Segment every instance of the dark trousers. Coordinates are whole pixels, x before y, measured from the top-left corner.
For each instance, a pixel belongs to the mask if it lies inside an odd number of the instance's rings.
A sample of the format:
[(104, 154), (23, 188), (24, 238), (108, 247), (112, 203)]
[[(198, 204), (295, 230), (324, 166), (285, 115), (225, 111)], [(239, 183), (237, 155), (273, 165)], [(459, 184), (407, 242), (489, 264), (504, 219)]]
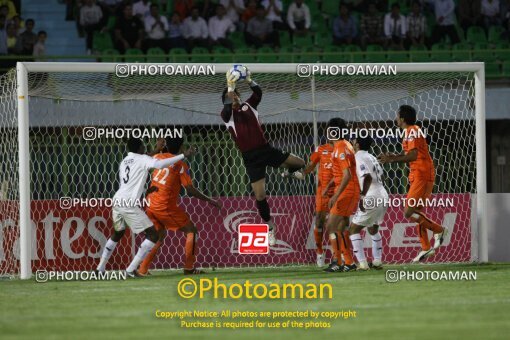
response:
[(169, 47), (170, 49), (177, 48), (186, 48), (186, 42), (184, 38), (179, 36), (180, 37), (169, 38)]
[(257, 48), (261, 47), (265, 44), (271, 45), (273, 47), (279, 46), (280, 45), (279, 40), (279, 35), (277, 31), (272, 31), (265, 36), (264, 39), (261, 38), (253, 35), (248, 32), (245, 32), (245, 39), (247, 44), (249, 45), (253, 45)]
[(146, 46), (145, 50), (147, 50), (150, 48), (158, 48), (162, 49), (167, 54), (170, 48), (169, 40), (165, 38), (162, 39), (147, 39), (146, 42)]
[(83, 30), (85, 31), (86, 35), (86, 48), (88, 49), (92, 49), (93, 47), (93, 40), (94, 32), (98, 31), (100, 30), (102, 26), (98, 23), (98, 24), (83, 26)]
[(222, 46), (231, 50), (233, 50), (233, 42), (228, 39), (224, 38), (220, 38), (216, 40), (210, 39), (209, 42), (209, 46), (212, 50), (212, 47), (217, 46)]
[(447, 36), (449, 37), (452, 44), (456, 44), (460, 42), (460, 40), (458, 34), (454, 25), (440, 26), (442, 25), (436, 25), (433, 30), (432, 37), (432, 42), (435, 43), (439, 43), (443, 38)]
[(197, 38), (190, 38), (186, 40), (187, 48), (187, 52), (190, 53), (191, 53), (192, 49), (196, 47), (200, 47), (207, 48), (209, 47), (207, 39)]

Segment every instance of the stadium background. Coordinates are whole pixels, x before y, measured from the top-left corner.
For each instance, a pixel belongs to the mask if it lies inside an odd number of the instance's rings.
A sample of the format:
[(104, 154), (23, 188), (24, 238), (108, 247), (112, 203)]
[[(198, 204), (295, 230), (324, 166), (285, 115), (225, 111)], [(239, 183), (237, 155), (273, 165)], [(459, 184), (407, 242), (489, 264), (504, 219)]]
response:
[[(176, 272), (156, 273), (152, 278), (122, 282), (53, 282), (38, 285), (32, 281), (2, 280), (0, 292), (0, 333), (4, 338), (23, 339), (87, 338), (91, 335), (112, 338), (132, 338), (164, 336), (212, 338), (281, 338), (308, 339), (312, 336), (343, 336), (347, 338), (413, 339), (446, 338), (504, 338), (508, 331), (508, 264), (470, 265), (387, 266), (391, 270), (477, 270), (479, 277), (477, 282), (403, 282), (396, 284), (385, 283), (381, 272), (356, 273), (332, 278), (317, 272), (315, 267), (266, 269), (227, 272), (220, 270), (208, 276), (235, 282), (249, 279), (256, 283), (319, 282), (332, 282), (335, 290), (335, 300), (306, 302), (298, 300), (252, 302), (247, 300), (225, 301), (205, 299), (200, 302), (180, 299), (174, 290), (182, 276)], [(190, 51), (174, 50), (164, 54), (157, 50), (133, 50), (121, 55), (116, 52), (111, 37), (114, 19), (106, 21), (107, 32), (94, 33), (94, 45), (88, 55), (84, 37), (80, 36), (76, 25), (77, 1), (37, 0), (0, 1), (0, 5), (14, 6), (23, 20), (35, 19), (35, 33), (43, 29), (48, 34), (43, 55), (34, 56), (30, 50), (24, 55), (9, 53), (0, 57), (3, 72), (20, 60), (32, 61), (135, 62), (321, 62), (486, 61), (488, 191), (495, 194), (488, 195), (490, 261), (510, 261), (510, 231), (507, 227), (510, 216), (510, 177), (506, 175), (510, 156), (510, 113), (510, 48), (505, 21), (486, 31), (480, 21), (480, 29), (463, 29), (456, 25), (461, 43), (452, 46), (447, 40), (439, 45), (395, 51), (372, 47), (368, 50), (355, 45), (334, 47), (331, 43), (332, 20), (338, 13), (338, 1), (324, 0), (321, 6), (310, 0), (305, 0), (312, 12), (312, 35), (292, 43), (284, 31), (280, 40), (282, 47), (276, 52), (267, 46), (257, 49), (246, 47), (242, 34), (236, 33), (230, 35), (235, 47), (234, 52), (220, 48)], [(80, 143), (81, 131), (72, 128), (46, 125), (32, 128), (30, 140), (39, 168), (34, 170), (32, 182), (41, 185), (32, 189), (33, 198), (55, 198), (70, 190), (72, 185), (82, 186), (74, 189), (100, 196), (111, 194), (115, 189), (111, 183), (91, 185), (75, 174), (81, 171), (75, 164), (87, 164), (102, 159), (107, 166), (113, 166), (118, 160), (106, 160), (104, 155), (87, 158), (89, 153), (107, 151), (121, 157), (124, 150), (120, 143), (110, 141), (106, 148), (99, 143)], [(333, 323), (332, 329), (307, 332), (301, 330), (265, 332), (260, 330), (214, 331), (180, 329), (177, 322), (156, 320), (153, 316), (155, 309), (231, 308), (243, 310), (294, 310), (311, 307), (318, 310), (359, 309), (360, 317), (356, 320)], [(184, 128), (188, 139), (204, 150), (215, 144), (215, 153), (201, 154), (193, 160), (192, 168), (200, 168), (206, 161), (214, 166), (223, 160), (222, 150), (233, 147), (231, 140), (218, 125), (197, 130), (191, 127)], [(225, 177), (206, 182), (196, 178), (196, 184), (213, 195), (220, 194), (246, 195), (250, 188), (224, 186)], [(170, 15), (177, 0), (156, 1), (165, 15)], [(428, 27), (427, 36), (431, 37), (435, 18), (429, 8), (426, 12)], [(455, 169), (457, 178), (444, 184), (464, 183), (462, 169)], [(289, 192), (285, 184), (270, 178), (269, 184), (279, 186), (278, 192)], [(447, 131), (452, 136), (463, 130), (461, 126), (450, 125)], [(396, 1), (401, 4), (402, 12), (408, 14), (411, 1)], [(114, 171), (109, 169), (91, 167), (86, 170), (97, 177), (98, 170)], [(382, 1), (381, 16), (389, 11), (390, 3)], [(446, 147), (455, 153), (455, 144), (445, 139)], [(403, 192), (403, 185), (390, 188), (393, 193)], [(313, 182), (302, 189), (307, 193), (313, 192)], [(54, 169), (57, 163), (67, 164), (60, 172)], [(245, 175), (241, 170), (232, 174), (234, 179)], [(359, 20), (364, 11), (354, 11), (353, 15)], [(53, 149), (66, 150), (61, 155), (52, 154)], [(0, 192), (5, 192), (6, 184), (1, 182)], [(284, 14), (291, 1), (284, 1)], [(2, 163), (1, 172), (11, 171)], [(460, 4), (473, 1), (456, 1), (458, 11)], [(310, 127), (300, 126), (304, 132)], [(57, 172), (60, 177), (50, 177)]]
[[(510, 105), (510, 73), (509, 6), (507, 1), (501, 1), (496, 20), (485, 20), (481, 12), (481, 1), (455, 1), (455, 28), (460, 42), (453, 43), (449, 37), (439, 39), (433, 34), (437, 24), (431, 2), (422, 1), (421, 11), (426, 21), (425, 43), (402, 49), (386, 46), (382, 40), (377, 44), (361, 44), (361, 24), (371, 2), (376, 4), (380, 21), (384, 23), (384, 16), (389, 13), (393, 4), (399, 3), (402, 15), (409, 15), (414, 1), (410, 0), (390, 1), (326, 1), (304, 0), (310, 11), (311, 26), (308, 35), (291, 37), (285, 25), (291, 0), (275, 1), (282, 4), (281, 20), (284, 24), (275, 27), (279, 37), (279, 46), (264, 45), (258, 48), (247, 44), (242, 25), (237, 25), (235, 30), (226, 37), (232, 44), (232, 49), (208, 44), (202, 47), (189, 48), (186, 44), (175, 48), (170, 42), (168, 51), (143, 43), (139, 48), (129, 48), (122, 54), (116, 49), (115, 34), (116, 23), (121, 19), (124, 6), (139, 1), (117, 0), (96, 1), (104, 16), (90, 32), (93, 38), (91, 48), (87, 48), (86, 32), (80, 24), (80, 12), (87, 2), (83, 0), (54, 0), (42, 2), (35, 0), (1, 0), (0, 15), (6, 15), (7, 52), (0, 56), (0, 69), (5, 72), (19, 61), (146, 62), (239, 62), (247, 63), (268, 62), (414, 62), (484, 61), (486, 65), (488, 192), (501, 193), (510, 192), (510, 178), (504, 175), (510, 158), (509, 115), (507, 109)], [(38, 139), (33, 151), (41, 150), (37, 164), (41, 166), (32, 176), (42, 176), (32, 183), (43, 184), (33, 190), (34, 198), (51, 198), (66, 194), (67, 182), (74, 180), (65, 173), (72, 174), (73, 166), (72, 156), (67, 153), (69, 167), (58, 172), (59, 178), (52, 178), (52, 173), (44, 168), (52, 168), (51, 149), (63, 145), (63, 150), (73, 150), (73, 138), (79, 138), (80, 132), (63, 127), (55, 138), (48, 127), (37, 127), (31, 131)], [(235, 164), (241, 160), (220, 154), (233, 145), (229, 137), (218, 127), (211, 126), (198, 132), (188, 127), (189, 139), (203, 149), (216, 142), (227, 148), (217, 148), (219, 154), (203, 156), (216, 160), (208, 163), (217, 165), (227, 158)], [(189, 15), (188, 3), (198, 6), (201, 15), (207, 20), (214, 15), (214, 8), (221, 0), (202, 1), (156, 0), (160, 14), (170, 19), (176, 11), (184, 18)], [(350, 10), (349, 17), (356, 25), (358, 34), (351, 44), (333, 45), (333, 26), (341, 4), (347, 4)], [(249, 187), (224, 185), (225, 177), (206, 182), (197, 177), (197, 186), (213, 195), (231, 194), (240, 195), (249, 194)], [(91, 186), (85, 180), (81, 189), (94, 194), (111, 195), (115, 189), (109, 181), (102, 187), (96, 180)], [(43, 43), (44, 47), (30, 48), (30, 39), (36, 39), (40, 31), (45, 31), (47, 38)], [(89, 152), (102, 149), (100, 143), (88, 143), (80, 157), (85, 157)], [(289, 192), (285, 184), (271, 178), (268, 184), (280, 186), (276, 190), (282, 194)], [(28, 19), (33, 19), (35, 23), (32, 36), (24, 32)], [(54, 187), (46, 188), (55, 179), (63, 182), (57, 193)], [(242, 168), (233, 166), (240, 171), (232, 174), (232, 180), (244, 176)], [(390, 188), (392, 193), (403, 193), (405, 185)], [(313, 193), (313, 182), (309, 183), (303, 194)], [(203, 167), (205, 163), (197, 158), (192, 167)], [(122, 146), (111, 142), (108, 147), (120, 151)], [(508, 259), (510, 255), (506, 252), (495, 256), (499, 259)], [(448, 132), (454, 134), (460, 126), (450, 126)], [(16, 34), (8, 33), (11, 24), (15, 27)], [(459, 183), (462, 176), (462, 169), (458, 169)], [(505, 238), (494, 237), (495, 244)], [(105, 162), (105, 166), (113, 166), (113, 162)], [(462, 20), (471, 14), (472, 20)], [(267, 5), (267, 1), (260, 1), (259, 4)], [(497, 235), (504, 235), (499, 228)], [(455, 146), (446, 140), (447, 146)], [(244, 3), (249, 8), (249, 0)], [(240, 23), (245, 18), (241, 14)], [(82, 159), (79, 163), (89, 161)]]

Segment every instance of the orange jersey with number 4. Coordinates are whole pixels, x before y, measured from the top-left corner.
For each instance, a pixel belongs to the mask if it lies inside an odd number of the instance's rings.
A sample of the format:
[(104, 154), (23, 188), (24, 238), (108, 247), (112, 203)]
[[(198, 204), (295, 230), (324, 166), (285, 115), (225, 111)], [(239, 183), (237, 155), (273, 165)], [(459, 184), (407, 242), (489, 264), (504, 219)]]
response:
[[(315, 165), (319, 164), (318, 175), (318, 184), (317, 186), (318, 194), (321, 194), (322, 191), (328, 184), (333, 177), (332, 166), (332, 161), (331, 157), (333, 152), (333, 147), (330, 143), (326, 143), (317, 147), (310, 157), (310, 161)], [(332, 186), (329, 192), (333, 193), (334, 188)]]
[(402, 143), (403, 149), (406, 154), (415, 148), (417, 151), (417, 159), (409, 163), (410, 170), (409, 177), (410, 181), (418, 180), (429, 181), (434, 181), (435, 171), (433, 161), (430, 155), (426, 139), (419, 127), (417, 125), (407, 126)]
[(335, 142), (334, 147), (332, 158), (332, 163), (333, 176), (335, 184), (335, 187), (338, 187), (342, 181), (343, 177), (343, 171), (348, 168), (351, 174), (351, 179), (348, 184), (344, 191), (345, 192), (355, 192), (359, 193), (360, 189), (359, 182), (356, 173), (356, 169), (355, 152), (350, 142), (344, 140), (340, 140)]
[[(156, 169), (152, 174), (151, 186), (157, 187), (158, 191), (152, 192), (149, 196), (149, 210), (166, 210), (177, 206), (177, 201), (179, 197), (181, 186), (186, 186), (192, 184), (189, 168), (183, 161), (180, 161), (164, 169)], [(154, 155), (154, 158), (161, 159), (172, 158), (175, 155), (168, 153)]]

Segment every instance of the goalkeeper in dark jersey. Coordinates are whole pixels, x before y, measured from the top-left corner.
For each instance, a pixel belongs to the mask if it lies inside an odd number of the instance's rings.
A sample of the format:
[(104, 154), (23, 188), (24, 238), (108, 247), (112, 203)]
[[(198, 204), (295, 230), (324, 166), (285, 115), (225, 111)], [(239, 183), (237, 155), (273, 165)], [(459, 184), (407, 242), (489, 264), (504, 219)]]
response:
[(266, 199), (265, 178), (267, 166), (285, 168), (298, 179), (303, 177), (299, 170), (305, 166), (304, 160), (288, 152), (277, 149), (270, 145), (265, 137), (260, 123), (257, 109), (262, 97), (262, 91), (259, 85), (251, 79), (248, 69), (246, 80), (253, 92), (247, 101), (242, 102), (239, 93), (235, 88), (235, 80), (227, 75), (227, 88), (223, 91), (222, 100), (224, 105), (221, 116), (241, 153), (252, 188), (255, 195), (256, 203), (260, 216), (269, 226), (269, 243), (272, 247), (276, 244), (275, 225), (271, 218), (270, 208)]

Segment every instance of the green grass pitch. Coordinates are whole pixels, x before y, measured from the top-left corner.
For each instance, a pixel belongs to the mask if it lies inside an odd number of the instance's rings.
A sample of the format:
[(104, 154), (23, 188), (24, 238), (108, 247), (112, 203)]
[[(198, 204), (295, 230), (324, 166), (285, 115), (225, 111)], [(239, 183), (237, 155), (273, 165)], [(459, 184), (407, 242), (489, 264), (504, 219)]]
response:
[[(451, 265), (389, 266), (384, 269), (477, 271), (477, 281), (433, 281), (386, 283), (384, 271), (325, 274), (312, 267), (300, 267), (235, 270), (219, 270), (207, 273), (207, 278), (217, 278), (224, 284), (241, 283), (248, 279), (253, 283), (330, 283), (333, 287), (333, 299), (311, 300), (302, 299), (270, 300), (195, 299), (187, 300), (177, 296), (176, 285), (184, 276), (176, 271), (159, 272), (151, 277), (121, 281), (99, 282), (59, 282), (37, 283), (33, 280), (25, 281), (16, 280), (0, 281), (0, 339), (149, 339), (153, 338), (178, 339), (247, 339), (258, 338), (287, 339), (439, 339), (510, 339), (510, 264), (490, 264), (485, 265)], [(334, 320), (329, 329), (221, 329), (209, 330), (180, 328), (180, 320), (156, 319), (155, 313), (157, 309), (168, 311), (191, 310), (291, 311), (311, 309), (317, 311), (356, 310), (357, 318)]]

